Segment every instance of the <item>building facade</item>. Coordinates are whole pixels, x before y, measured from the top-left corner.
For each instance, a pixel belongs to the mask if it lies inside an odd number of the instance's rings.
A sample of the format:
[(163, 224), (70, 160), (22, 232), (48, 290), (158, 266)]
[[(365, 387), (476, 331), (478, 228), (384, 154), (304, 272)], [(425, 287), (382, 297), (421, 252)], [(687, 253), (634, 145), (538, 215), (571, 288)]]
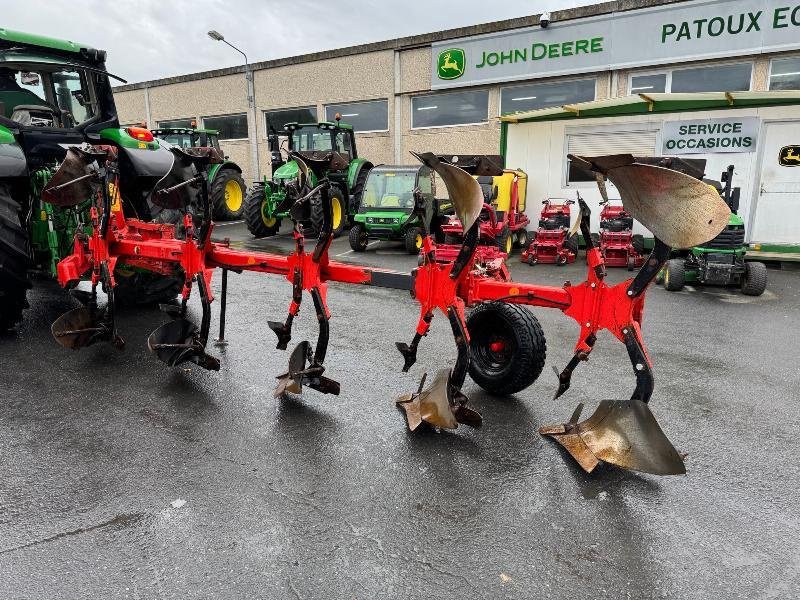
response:
[[(253, 64), (257, 122), (248, 119), (247, 87), (244, 66), (119, 86), (114, 91), (123, 123), (147, 122), (149, 126), (184, 125), (195, 118), (200, 125), (220, 129), (223, 149), (244, 168), (246, 180), (270, 174), (267, 134), (291, 121), (332, 120), (336, 113), (356, 128), (359, 154), (375, 163), (409, 163), (409, 150), (456, 154), (496, 154), (502, 145), (500, 116), (633, 95), (756, 92), (800, 89), (800, 2), (789, 0), (620, 0), (552, 13), (547, 28), (534, 16)], [(528, 197), (560, 193), (571, 185), (568, 178), (559, 178), (558, 185), (542, 186), (532, 176)], [(562, 165), (566, 137), (563, 133), (535, 144), (537, 152), (559, 152), (558, 165)], [(512, 166), (530, 170), (539, 159), (515, 147)], [(257, 170), (251, 159), (251, 142), (256, 139), (261, 161)], [(639, 138), (631, 141), (633, 151), (642, 145)], [(617, 144), (603, 151), (626, 150)], [(785, 108), (781, 118), (794, 114)], [(654, 140), (651, 152), (660, 150)]]

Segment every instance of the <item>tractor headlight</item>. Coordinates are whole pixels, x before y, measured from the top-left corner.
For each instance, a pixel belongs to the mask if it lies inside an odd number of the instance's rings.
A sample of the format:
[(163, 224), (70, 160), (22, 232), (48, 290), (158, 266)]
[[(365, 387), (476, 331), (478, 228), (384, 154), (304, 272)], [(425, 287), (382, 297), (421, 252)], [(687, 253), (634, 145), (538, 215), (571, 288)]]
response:
[(374, 221), (375, 220), (371, 217), (367, 217), (366, 220), (367, 223), (373, 223)]
[(393, 223), (397, 224), (400, 223), (400, 219), (398, 218), (394, 218), (393, 221)]

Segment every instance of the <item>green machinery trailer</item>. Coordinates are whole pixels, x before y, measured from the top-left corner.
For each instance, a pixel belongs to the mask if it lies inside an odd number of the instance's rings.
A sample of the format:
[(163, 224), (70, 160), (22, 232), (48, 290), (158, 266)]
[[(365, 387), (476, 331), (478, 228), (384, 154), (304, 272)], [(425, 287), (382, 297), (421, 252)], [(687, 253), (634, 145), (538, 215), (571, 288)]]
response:
[[(84, 144), (115, 146), (119, 157), (120, 184), (111, 197), (118, 196), (125, 214), (152, 221), (161, 215), (148, 198), (156, 182), (172, 167), (172, 153), (162, 147), (148, 129), (135, 127), (121, 128), (118, 119), (105, 62), (106, 52), (81, 44), (0, 28), (0, 331), (13, 327), (21, 318), (33, 272), (55, 277), (58, 260), (71, 253), (75, 239), (91, 232), (90, 198), (71, 208), (59, 208), (41, 200), (41, 191), (64, 159), (68, 147)], [(176, 296), (182, 281), (118, 264), (115, 273), (118, 284), (116, 299), (129, 302), (160, 302)]]
[[(287, 123), (282, 131), (288, 139), (288, 151), (335, 151), (349, 158), (348, 170), (327, 174), (332, 183), (330, 192), (332, 200), (334, 235), (338, 235), (349, 227), (358, 208), (372, 163), (358, 156), (354, 131), (351, 125), (341, 122), (338, 114), (334, 122), (302, 123)], [(287, 186), (298, 180), (298, 166), (295, 161), (281, 162), (279, 149), (275, 147), (278, 137), (273, 135), (270, 142), (273, 159), (272, 181), (266, 179), (251, 186), (245, 201), (245, 218), (249, 231), (256, 237), (273, 236), (279, 231), (282, 219), (288, 217), (288, 212), (278, 211), (287, 194)], [(308, 233), (317, 232), (322, 220), (321, 207), (315, 204), (310, 221), (303, 224)], [(316, 181), (310, 181), (311, 186), (316, 185)]]
[[(213, 165), (208, 169), (208, 187), (214, 218), (218, 220), (231, 220), (240, 219), (244, 213), (244, 201), (247, 189), (243, 179), (241, 167), (226, 156), (223, 164)], [(191, 127), (187, 128), (172, 127), (168, 128), (159, 128), (152, 131), (155, 136), (171, 145), (185, 148), (194, 147), (213, 147), (221, 152), (218, 130)]]
[[(424, 165), (380, 165), (370, 169), (358, 211), (353, 217), (354, 222), (349, 234), (349, 244), (354, 251), (360, 252), (365, 251), (370, 240), (399, 241), (403, 243), (407, 253), (416, 255), (421, 247), (425, 230), (431, 231), (442, 242), (443, 236), (441, 230), (442, 218), (454, 212), (450, 199), (435, 199), (435, 181), (432, 170)], [(421, 210), (415, 210), (414, 190), (418, 190), (425, 207)]]
[(721, 182), (704, 180), (716, 189), (731, 209), (731, 214), (728, 225), (717, 237), (699, 246), (691, 248), (686, 254), (669, 260), (658, 278), (668, 291), (677, 291), (682, 289), (686, 283), (727, 286), (738, 285), (743, 294), (757, 296), (763, 294), (767, 285), (767, 270), (764, 263), (744, 260), (748, 247), (745, 241), (745, 223), (737, 213), (739, 205), (740, 188), (733, 188), (732, 183), (734, 168), (731, 164), (722, 175)]

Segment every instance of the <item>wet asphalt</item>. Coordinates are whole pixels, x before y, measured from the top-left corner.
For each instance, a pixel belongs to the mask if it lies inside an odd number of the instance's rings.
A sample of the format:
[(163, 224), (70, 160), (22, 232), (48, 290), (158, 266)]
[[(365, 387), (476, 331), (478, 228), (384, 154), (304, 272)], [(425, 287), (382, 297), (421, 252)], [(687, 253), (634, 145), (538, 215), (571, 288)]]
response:
[[(148, 353), (144, 340), (167, 317), (155, 309), (128, 310), (118, 316), (125, 352), (98, 345), (76, 352), (61, 349), (49, 335), (50, 322), (77, 304), (51, 282), (38, 281), (29, 296), (31, 307), (18, 331), (0, 339), (0, 599), (165, 598), (332, 598), (792, 598), (800, 591), (799, 431), (800, 425), (800, 375), (796, 355), (800, 310), (800, 271), (770, 269), (768, 293), (753, 299), (725, 289), (650, 290), (643, 332), (655, 366), (656, 388), (651, 405), (665, 432), (687, 457), (687, 476), (659, 478), (602, 466), (588, 476), (555, 444), (537, 435), (538, 426), (566, 420), (577, 403), (629, 397), (634, 382), (624, 347), (608, 335), (601, 336), (589, 363), (579, 366), (568, 394), (552, 401), (557, 381), (549, 365), (565, 365), (578, 335), (576, 324), (555, 309), (533, 309), (548, 338), (548, 367), (536, 383), (512, 398), (491, 398), (468, 379), (464, 389), (484, 418), (483, 428), (410, 434), (392, 399), (416, 388), (422, 373), (452, 365), (456, 352), (446, 320), (439, 316), (421, 346), (417, 365), (406, 375), (393, 342), (412, 338), (419, 308), (406, 292), (330, 284), (331, 334), (326, 374), (342, 382), (341, 396), (323, 396), (309, 389), (300, 400), (273, 400), (274, 377), (285, 369), (288, 353), (277, 350), (267, 319), (283, 320), (290, 297), (289, 283), (275, 276), (231, 274), (226, 347), (210, 349), (223, 363), (220, 372), (166, 367)], [(417, 261), (392, 244), (381, 243), (356, 256), (342, 237), (330, 249), (337, 259), (409, 271)], [(527, 267), (513, 257), (513, 278), (556, 285), (583, 280), (584, 265)], [(287, 236), (253, 242), (241, 223), (216, 229), (239, 245), (286, 253), (292, 244)], [(292, 341), (317, 338), (311, 303), (306, 301)], [(623, 270), (611, 272), (610, 281), (621, 281), (629, 274)]]

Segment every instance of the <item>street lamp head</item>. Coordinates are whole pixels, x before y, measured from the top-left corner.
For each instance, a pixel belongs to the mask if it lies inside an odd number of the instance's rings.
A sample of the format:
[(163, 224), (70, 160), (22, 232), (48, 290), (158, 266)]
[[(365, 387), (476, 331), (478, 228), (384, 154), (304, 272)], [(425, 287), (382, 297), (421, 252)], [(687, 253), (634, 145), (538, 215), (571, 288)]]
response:
[(224, 41), (224, 36), (218, 32), (214, 30), (210, 30), (209, 32), (208, 30), (208, 36), (212, 39), (216, 41)]

